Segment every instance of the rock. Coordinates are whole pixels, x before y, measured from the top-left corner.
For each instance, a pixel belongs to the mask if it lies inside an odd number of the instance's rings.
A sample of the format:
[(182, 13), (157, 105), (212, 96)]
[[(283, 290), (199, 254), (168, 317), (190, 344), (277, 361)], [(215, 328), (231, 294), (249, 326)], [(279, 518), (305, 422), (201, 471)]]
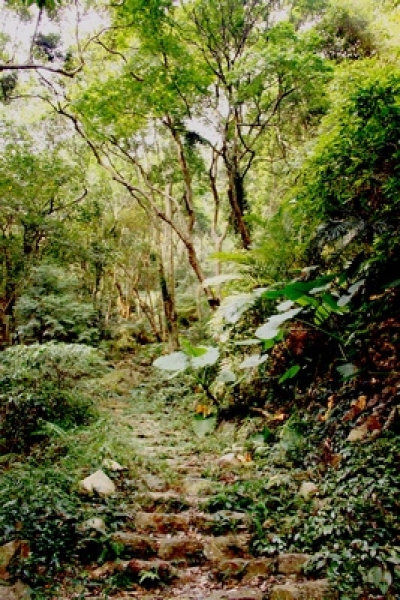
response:
[(127, 467), (123, 466), (116, 461), (111, 459), (105, 459), (102, 461), (102, 465), (109, 470), (110, 470), (114, 472), (118, 472), (122, 471), (127, 470)]
[(190, 524), (189, 516), (184, 514), (153, 513), (137, 512), (134, 523), (137, 531), (146, 532), (161, 533), (163, 534), (180, 531), (188, 532)]
[(0, 600), (27, 600), (31, 597), (30, 588), (21, 582), (19, 581), (12, 586), (0, 586)]
[(351, 430), (347, 438), (347, 441), (352, 442), (362, 441), (363, 440), (369, 436), (369, 429), (367, 423), (364, 423), (364, 424), (356, 427)]
[(241, 588), (240, 590), (236, 589), (232, 590), (219, 591), (215, 592), (208, 597), (207, 600), (263, 600), (263, 594), (260, 590), (253, 588)]
[(330, 589), (329, 582), (326, 580), (318, 580), (316, 581), (300, 582), (274, 586), (271, 592), (270, 600), (334, 600), (338, 597), (337, 593)]
[(143, 477), (143, 480), (145, 484), (148, 489), (149, 490), (153, 492), (162, 492), (166, 490), (167, 486), (166, 482), (160, 478), (154, 475), (148, 474)]
[(106, 533), (106, 525), (102, 518), (94, 517), (82, 523), (81, 528), (83, 530), (90, 530), (90, 529), (98, 531), (102, 533)]
[(132, 557), (143, 558), (156, 555), (158, 547), (157, 540), (148, 536), (145, 536), (130, 532), (122, 532), (115, 532), (112, 536), (112, 541), (120, 544), (126, 549), (126, 553), (122, 551), (122, 555), (129, 554), (132, 559)]
[(247, 581), (253, 578), (258, 577), (265, 577), (272, 574), (275, 570), (275, 560), (272, 558), (262, 558), (258, 559), (254, 559), (248, 562), (245, 575), (244, 577), (244, 581)]
[(9, 579), (10, 575), (8, 572), (9, 567), (14, 557), (20, 552), (21, 544), (21, 540), (13, 540), (5, 544), (0, 547), (0, 579), (5, 580)]
[(310, 558), (310, 555), (297, 553), (289, 553), (287, 554), (280, 554), (278, 558), (278, 572), (286, 575), (297, 574), (302, 573), (304, 567)]
[(22, 540), (13, 540), (5, 544), (0, 547), (0, 580), (8, 580), (10, 576), (8, 572), (10, 565), (14, 558), (25, 558), (29, 557), (30, 551), (29, 542)]
[(115, 486), (113, 482), (102, 470), (99, 470), (94, 473), (83, 480), (81, 480), (79, 486), (82, 492), (90, 494), (94, 492), (101, 496), (108, 496), (113, 494), (116, 490)]
[(125, 571), (128, 565), (128, 561), (122, 562), (124, 561), (113, 562), (112, 560), (107, 562), (88, 573), (89, 580), (101, 580), (113, 575), (116, 573)]
[(288, 475), (284, 474), (276, 474), (269, 478), (266, 485), (266, 489), (269, 489), (273, 487), (288, 486), (292, 482), (292, 478)]
[(216, 577), (221, 580), (234, 579), (239, 579), (244, 581), (248, 581), (256, 577), (265, 577), (274, 572), (274, 560), (270, 558), (264, 559), (246, 559), (232, 558), (217, 563), (213, 572)]
[(176, 537), (174, 538), (167, 538), (160, 540), (159, 547), (158, 556), (163, 560), (169, 561), (178, 560), (184, 561), (191, 565), (203, 563), (205, 559), (203, 543), (198, 539), (190, 537)]
[(212, 489), (211, 482), (208, 480), (200, 478), (194, 478), (188, 477), (183, 480), (181, 484), (182, 492), (187, 495), (190, 496), (206, 495), (211, 492)]
[(216, 464), (220, 466), (233, 465), (238, 465), (241, 463), (240, 462), (237, 458), (235, 453), (234, 452), (230, 452), (220, 457), (220, 458), (216, 460)]
[(298, 494), (307, 500), (318, 493), (319, 491), (318, 487), (313, 482), (305, 481), (301, 484)]
[(249, 526), (250, 522), (249, 516), (245, 513), (236, 512), (236, 511), (221, 510), (211, 515), (204, 513), (194, 513), (190, 519), (190, 524), (199, 531), (206, 533), (214, 533), (214, 535), (225, 533), (229, 531), (236, 531), (239, 529), (244, 529)]
[[(140, 581), (146, 572), (146, 574), (154, 573), (153, 583), (155, 582), (166, 582), (170, 580), (173, 575), (172, 569), (170, 563), (160, 560), (147, 561), (135, 559), (130, 561), (127, 565), (126, 571), (128, 572)], [(150, 579), (149, 575), (148, 579)]]
[(244, 535), (228, 535), (226, 536), (204, 538), (204, 553), (207, 559), (213, 562), (223, 561), (224, 560), (234, 558), (245, 558), (248, 554), (248, 536)]
[(243, 578), (247, 569), (248, 561), (244, 559), (236, 558), (232, 558), (234, 559), (229, 559), (218, 562), (213, 572), (214, 576), (221, 581), (225, 581), (231, 579), (239, 579), (239, 580)]
[(184, 497), (180, 494), (176, 492), (170, 490), (166, 492), (148, 492), (146, 495), (147, 499), (151, 500), (153, 507), (164, 507), (164, 509), (175, 511), (176, 510), (185, 510), (192, 504), (196, 504), (202, 500), (206, 503), (206, 499), (189, 498), (190, 500)]
[(245, 447), (241, 444), (232, 444), (232, 451), (238, 453), (244, 454), (245, 452)]

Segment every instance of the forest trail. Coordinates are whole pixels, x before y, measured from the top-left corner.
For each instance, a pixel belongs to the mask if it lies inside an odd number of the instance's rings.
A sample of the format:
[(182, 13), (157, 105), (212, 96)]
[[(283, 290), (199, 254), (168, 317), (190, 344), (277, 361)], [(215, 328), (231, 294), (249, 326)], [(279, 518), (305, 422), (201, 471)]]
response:
[[(156, 600), (178, 598), (182, 600), (258, 600), (323, 599), (336, 597), (329, 589), (326, 580), (307, 580), (301, 573), (308, 556), (301, 554), (284, 554), (270, 558), (253, 556), (250, 549), (251, 529), (248, 514), (233, 507), (218, 511), (218, 494), (225, 485), (256, 477), (256, 463), (246, 456), (243, 444), (247, 427), (236, 428), (230, 423), (223, 424), (216, 432), (198, 436), (194, 430), (194, 411), (185, 397), (169, 397), (167, 392), (153, 396), (141, 383), (129, 391), (129, 369), (124, 368), (119, 383), (123, 394), (109, 401), (104, 409), (112, 414), (112, 419), (131, 435), (130, 443), (137, 458), (139, 476), (135, 484), (134, 508), (129, 510), (130, 500), (126, 490), (131, 483), (124, 481), (124, 472), (115, 475), (122, 512), (127, 511), (129, 516), (112, 536), (113, 544), (119, 546), (119, 558), (91, 568), (90, 578), (94, 586), (99, 583), (95, 596), (86, 591), (82, 597), (92, 600), (103, 598), (140, 598), (144, 600)], [(119, 582), (115, 589), (102, 587), (101, 581), (113, 579)]]

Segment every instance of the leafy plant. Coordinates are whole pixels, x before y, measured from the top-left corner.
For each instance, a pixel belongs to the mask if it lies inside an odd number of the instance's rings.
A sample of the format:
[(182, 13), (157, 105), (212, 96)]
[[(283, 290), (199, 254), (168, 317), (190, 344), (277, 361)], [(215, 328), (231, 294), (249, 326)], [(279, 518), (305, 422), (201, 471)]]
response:
[(46, 424), (49, 422), (62, 428), (66, 428), (88, 422), (93, 413), (92, 402), (80, 385), (82, 379), (104, 372), (105, 365), (101, 356), (96, 350), (88, 346), (50, 342), (46, 344), (35, 344), (31, 346), (14, 346), (0, 354), (0, 411), (2, 416), (0, 430), (2, 443), (9, 452), (27, 449), (36, 441), (46, 437)]
[(46, 578), (57, 573), (63, 561), (77, 558), (79, 542), (83, 535), (80, 531), (78, 525), (83, 516), (83, 508), (79, 500), (71, 491), (73, 480), (70, 475), (55, 470), (52, 466), (48, 468), (38, 468), (32, 463), (29, 469), (20, 469), (2, 475), (0, 511), (0, 538), (3, 543), (13, 539), (24, 540), (28, 543), (27, 556), (14, 567), (14, 574), (33, 585), (37, 585)]
[(45, 263), (32, 270), (29, 284), (16, 303), (15, 310), (15, 316), (17, 327), (16, 333), (19, 340), (24, 341), (37, 341), (42, 342), (54, 340), (59, 341), (95, 344), (99, 338), (99, 332), (96, 313), (94, 305), (81, 297), (78, 290), (80, 285), (78, 278), (73, 274), (69, 273), (57, 266)]
[(200, 346), (194, 347), (188, 342), (184, 342), (184, 350), (160, 357), (153, 362), (153, 366), (165, 371), (170, 372), (175, 376), (187, 370), (188, 370), (195, 383), (201, 386), (208, 398), (215, 402), (215, 399), (210, 390), (210, 384), (212, 380), (212, 375), (211, 370), (217, 362), (219, 357), (219, 350), (215, 347)]

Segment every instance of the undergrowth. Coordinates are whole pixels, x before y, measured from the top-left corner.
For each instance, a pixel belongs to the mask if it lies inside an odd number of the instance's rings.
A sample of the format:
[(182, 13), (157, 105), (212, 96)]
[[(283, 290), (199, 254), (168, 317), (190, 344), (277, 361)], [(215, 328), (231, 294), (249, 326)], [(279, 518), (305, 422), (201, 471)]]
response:
[[(391, 598), (400, 592), (399, 566), (400, 562), (399, 473), (400, 443), (397, 435), (390, 433), (368, 443), (348, 443), (344, 441), (336, 444), (334, 460), (322, 442), (326, 428), (313, 417), (295, 415), (270, 438), (268, 443), (260, 444), (259, 436), (254, 450), (263, 457), (257, 459), (258, 471), (256, 477), (224, 487), (208, 504), (208, 510), (241, 509), (248, 512), (252, 519), (252, 550), (258, 556), (273, 556), (282, 552), (305, 552), (313, 556), (306, 569), (314, 575), (327, 575), (343, 599), (386, 597)], [(301, 484), (310, 481), (316, 485), (316, 491), (310, 496), (301, 493)]]

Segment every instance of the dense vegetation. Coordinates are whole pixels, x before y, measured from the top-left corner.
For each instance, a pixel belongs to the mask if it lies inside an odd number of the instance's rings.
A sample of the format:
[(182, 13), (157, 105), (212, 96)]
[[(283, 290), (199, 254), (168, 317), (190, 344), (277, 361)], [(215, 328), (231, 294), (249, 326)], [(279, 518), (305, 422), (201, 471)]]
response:
[[(118, 442), (105, 442), (109, 431), (97, 409), (106, 396), (97, 382), (117, 360), (143, 355), (149, 373), (148, 394), (161, 394), (180, 384), (197, 407), (196, 423), (205, 434), (226, 420), (253, 419), (259, 430), (248, 440), (249, 452), (257, 449), (260, 463), (298, 473), (315, 470), (329, 499), (319, 510), (294, 496), (286, 480), (267, 488), (263, 479), (224, 487), (210, 511), (219, 506), (246, 509), (253, 515), (253, 550), (261, 555), (297, 550), (315, 554), (311, 569), (328, 571), (344, 598), (395, 598), (400, 592), (398, 547), (399, 370), (400, 278), (400, 120), (399, 5), (395, 1), (202, 0), (131, 0), (102, 4), (58, 2), (5, 2), (1, 5), (4, 27), (0, 34), (0, 90), (2, 121), (0, 180), (0, 472), (1, 480), (0, 543), (19, 538), (29, 541), (33, 553), (14, 573), (37, 587), (86, 552), (100, 562), (113, 552), (108, 540), (88, 542), (78, 526), (89, 510), (74, 487), (73, 472), (84, 473), (108, 444), (124, 456)], [(160, 391), (157, 386), (160, 373), (177, 377)], [(88, 445), (78, 458), (74, 444)], [(261, 526), (271, 520), (270, 534)]]

